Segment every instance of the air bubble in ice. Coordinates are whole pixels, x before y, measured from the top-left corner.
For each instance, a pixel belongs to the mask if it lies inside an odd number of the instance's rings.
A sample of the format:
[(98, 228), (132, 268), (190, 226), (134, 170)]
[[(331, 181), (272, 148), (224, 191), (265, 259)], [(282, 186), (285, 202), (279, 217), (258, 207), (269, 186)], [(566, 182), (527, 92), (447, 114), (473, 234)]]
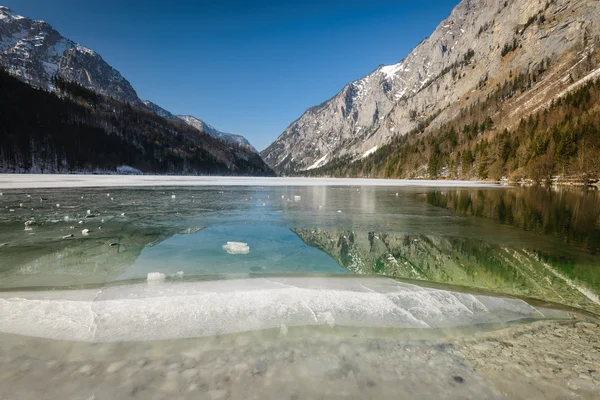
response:
[(281, 324), (280, 327), (280, 335), (282, 336), (286, 336), (288, 333), (288, 328), (285, 324)]

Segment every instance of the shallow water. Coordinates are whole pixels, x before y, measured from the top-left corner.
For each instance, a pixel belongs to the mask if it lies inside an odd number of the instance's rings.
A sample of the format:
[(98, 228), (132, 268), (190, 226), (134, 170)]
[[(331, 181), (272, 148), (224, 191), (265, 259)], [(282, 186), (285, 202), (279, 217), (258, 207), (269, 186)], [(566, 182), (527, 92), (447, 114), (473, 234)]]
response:
[[(597, 192), (569, 191), (554, 192), (543, 188), (467, 188), (339, 186), (263, 186), (209, 186), (205, 187), (4, 189), (0, 201), (0, 288), (5, 289), (78, 287), (145, 278), (150, 271), (188, 279), (239, 278), (264, 274), (376, 274), (488, 289), (499, 292), (536, 298), (597, 311), (600, 288), (600, 259), (597, 252), (600, 241), (600, 202)], [(222, 248), (229, 241), (247, 243), (248, 254), (230, 254)], [(24, 226), (31, 219), (36, 224)]]
[[(542, 188), (464, 187), (388, 186), (358, 186), (317, 184), (284, 186), (279, 179), (277, 186), (168, 186), (0, 189), (0, 377), (3, 381), (0, 396), (27, 398), (318, 398), (389, 398), (399, 392), (410, 393), (412, 398), (504, 398), (515, 377), (486, 375), (474, 370), (465, 357), (471, 346), (455, 347), (446, 341), (551, 319), (591, 318), (600, 312), (600, 199), (597, 192), (547, 190)], [(580, 395), (597, 390), (596, 376), (590, 371), (591, 387), (557, 390), (552, 379), (522, 392), (522, 398)], [(539, 341), (534, 329), (528, 349), (540, 348), (540, 360), (558, 349)], [(574, 385), (582, 384), (578, 365), (563, 365)], [(488, 352), (484, 345), (477, 344), (476, 362)], [(596, 354), (588, 353), (584, 362), (594, 365)], [(581, 335), (578, 346), (589, 344)]]

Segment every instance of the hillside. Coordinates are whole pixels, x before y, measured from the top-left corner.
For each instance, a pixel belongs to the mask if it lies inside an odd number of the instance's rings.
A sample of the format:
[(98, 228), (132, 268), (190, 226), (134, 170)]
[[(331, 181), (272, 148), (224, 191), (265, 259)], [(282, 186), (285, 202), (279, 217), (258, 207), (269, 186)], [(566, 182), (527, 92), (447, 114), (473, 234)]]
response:
[[(63, 36), (48, 23), (20, 16), (7, 7), (0, 6), (0, 65), (14, 76), (30, 85), (54, 92), (53, 78), (57, 77), (67, 81), (76, 83), (99, 94), (106, 96), (147, 109), (164, 118), (178, 120), (173, 114), (149, 100), (142, 101), (128, 80), (117, 70), (110, 65), (96, 52)], [(220, 139), (249, 145), (246, 139), (238, 135), (224, 134), (207, 125), (202, 131)]]
[(246, 147), (219, 140), (182, 122), (168, 120), (146, 109), (103, 96), (80, 85), (58, 78), (52, 79), (56, 92), (50, 92), (30, 86), (5, 71), (0, 71), (0, 172), (70, 173), (75, 172), (116, 172), (118, 167), (125, 165), (147, 173), (245, 175), (274, 175), (271, 170), (256, 153)]
[[(538, 182), (557, 180), (593, 182), (600, 178), (600, 80), (590, 80), (576, 90), (554, 100), (547, 107), (520, 119), (516, 126), (502, 129), (502, 119), (497, 115), (510, 112), (507, 105), (501, 106), (502, 97), (521, 91), (513, 81), (506, 95), (505, 87), (485, 102), (465, 111), (453, 121), (439, 128), (427, 131), (417, 130), (393, 140), (368, 157), (354, 162), (342, 157), (325, 167), (301, 173), (306, 175), (357, 176), (407, 178), (490, 179), (499, 180), (505, 178), (512, 180), (530, 179)], [(491, 110), (498, 110), (495, 115)]]

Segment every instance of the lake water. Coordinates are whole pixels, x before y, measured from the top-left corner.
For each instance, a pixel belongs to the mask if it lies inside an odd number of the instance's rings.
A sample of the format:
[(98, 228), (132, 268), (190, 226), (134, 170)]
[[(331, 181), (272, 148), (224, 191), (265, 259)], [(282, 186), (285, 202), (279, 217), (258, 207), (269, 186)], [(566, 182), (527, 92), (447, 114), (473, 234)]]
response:
[[(447, 338), (468, 330), (489, 331), (515, 323), (600, 312), (600, 194), (594, 191), (488, 186), (433, 186), (385, 183), (387, 186), (340, 184), (336, 181), (307, 186), (297, 182), (288, 187), (282, 179), (277, 185), (249, 186), (206, 184), (199, 186), (114, 187), (10, 188), (0, 190), (0, 323), (4, 347), (0, 354), (13, 360), (25, 357), (22, 348), (39, 348), (38, 356), (51, 361), (64, 351), (83, 370), (87, 358), (110, 369), (110, 361), (119, 353), (159, 359), (171, 357), (153, 345), (133, 343), (159, 343), (179, 354), (219, 346), (233, 352), (257, 339), (260, 347), (280, 336), (334, 338), (335, 347), (350, 337), (388, 338), (415, 337)], [(217, 336), (221, 342), (186, 342), (185, 352), (172, 340), (196, 340)], [(81, 385), (71, 392), (64, 386), (61, 395), (89, 393)], [(127, 343), (126, 347), (97, 347), (97, 343)], [(243, 338), (251, 332), (262, 332), (260, 337)], [(318, 369), (329, 362), (321, 360), (312, 366)], [(255, 354), (252, 362), (260, 365), (262, 356)], [(80, 347), (92, 341), (96, 347)]]
[[(0, 288), (13, 290), (31, 288), (36, 290), (103, 285), (125, 280), (145, 280), (149, 272), (163, 273), (169, 279), (239, 278), (264, 275), (361, 274), (390, 276), (488, 289), (496, 292), (527, 296), (597, 311), (600, 288), (600, 197), (597, 192), (538, 188), (475, 188), (312, 186), (271, 187), (211, 186), (205, 187), (15, 189), (2, 191), (0, 221)], [(246, 254), (230, 254), (222, 248), (230, 241), (246, 243), (250, 249)], [(35, 224), (24, 226), (31, 219)]]

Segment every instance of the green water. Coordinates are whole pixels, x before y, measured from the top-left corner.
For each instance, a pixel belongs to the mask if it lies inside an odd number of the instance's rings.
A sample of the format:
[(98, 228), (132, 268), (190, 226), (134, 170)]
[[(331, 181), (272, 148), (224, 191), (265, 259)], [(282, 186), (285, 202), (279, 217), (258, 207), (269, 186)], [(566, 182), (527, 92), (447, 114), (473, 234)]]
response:
[[(39, 289), (108, 284), (131, 279), (145, 279), (149, 272), (160, 272), (169, 277), (190, 279), (242, 277), (266, 275), (375, 274), (477, 288), (546, 300), (599, 312), (598, 296), (600, 292), (600, 196), (597, 192), (538, 188), (498, 188), (326, 187), (299, 187), (103, 188), (5, 190), (0, 198), (0, 290)], [(221, 247), (229, 241), (242, 242), (249, 246), (248, 254), (230, 254)], [(27, 220), (34, 220), (36, 225), (24, 226)]]

